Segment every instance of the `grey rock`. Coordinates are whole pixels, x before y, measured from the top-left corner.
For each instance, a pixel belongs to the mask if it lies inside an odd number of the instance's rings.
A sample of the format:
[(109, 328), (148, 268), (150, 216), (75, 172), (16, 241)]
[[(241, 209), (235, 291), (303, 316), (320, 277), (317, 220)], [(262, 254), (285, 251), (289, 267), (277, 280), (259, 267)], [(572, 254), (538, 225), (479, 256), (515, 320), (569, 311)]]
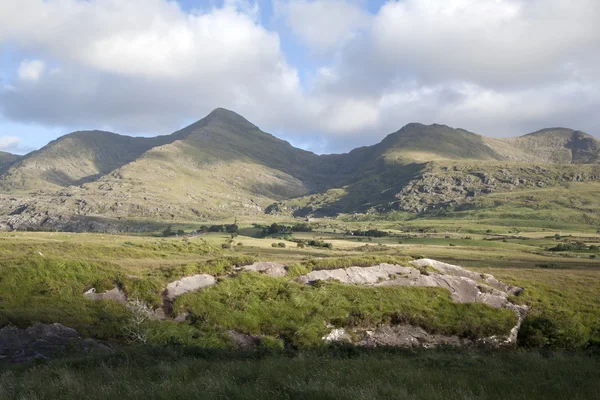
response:
[(454, 346), (464, 346), (472, 343), (468, 340), (460, 338), (456, 336), (448, 336), (431, 334), (419, 327), (402, 324), (403, 325), (386, 326), (378, 327), (377, 329), (358, 332), (360, 339), (357, 345), (368, 347), (388, 346), (414, 348), (415, 347), (435, 347), (443, 345)]
[(347, 342), (351, 342), (352, 339), (349, 333), (343, 328), (334, 328), (336, 329), (332, 329), (330, 333), (323, 337), (322, 338), (323, 341), (327, 343)]
[(256, 336), (249, 335), (243, 334), (237, 331), (229, 330), (227, 332), (227, 336), (236, 347), (241, 350), (247, 350), (252, 349), (260, 345), (260, 338)]
[(103, 293), (97, 293), (95, 288), (90, 289), (84, 293), (84, 297), (90, 300), (98, 301), (107, 300), (112, 300), (123, 304), (127, 304), (127, 297), (123, 291), (117, 287), (114, 288)]
[(12, 326), (6, 326), (0, 330), (0, 361), (17, 362), (27, 362), (37, 359), (49, 359), (66, 355), (71, 355), (78, 352), (85, 353), (108, 353), (112, 351), (109, 347), (90, 339), (82, 339), (74, 329), (65, 326), (57, 323), (51, 324), (44, 324), (38, 323), (26, 329), (22, 329)]
[(168, 284), (165, 293), (165, 297), (171, 301), (184, 294), (190, 292), (199, 290), (208, 287), (212, 286), (216, 284), (216, 280), (213, 276), (205, 274), (200, 274), (192, 276), (183, 278), (180, 280), (172, 282)]
[[(429, 259), (419, 259), (411, 262), (411, 267), (387, 264), (382, 264), (371, 267), (353, 267), (342, 269), (314, 271), (296, 279), (299, 283), (312, 284), (318, 281), (334, 280), (348, 284), (357, 284), (367, 286), (405, 286), (438, 287), (448, 290), (451, 294), (453, 301), (457, 303), (483, 303), (495, 308), (506, 308), (516, 313), (518, 317), (518, 323), (512, 329), (508, 337), (495, 337), (482, 339), (481, 344), (487, 344), (497, 346), (514, 344), (524, 318), (528, 310), (525, 306), (515, 305), (509, 301), (509, 295), (519, 295), (523, 289), (505, 284), (491, 275), (474, 272), (461, 267)], [(364, 337), (362, 341), (363, 345), (400, 345), (409, 347), (419, 343), (428, 345), (445, 344), (462, 344), (457, 338), (439, 337), (430, 334), (417, 327), (399, 327), (377, 328), (385, 330), (375, 330), (374, 336)], [(333, 331), (322, 339), (328, 342), (334, 341), (339, 336), (344, 336), (347, 332)], [(438, 272), (428, 271), (426, 267), (431, 267)]]
[(281, 277), (287, 275), (287, 270), (285, 265), (277, 263), (271, 262), (257, 262), (253, 264), (241, 267), (240, 269), (246, 271), (251, 271), (275, 277)]

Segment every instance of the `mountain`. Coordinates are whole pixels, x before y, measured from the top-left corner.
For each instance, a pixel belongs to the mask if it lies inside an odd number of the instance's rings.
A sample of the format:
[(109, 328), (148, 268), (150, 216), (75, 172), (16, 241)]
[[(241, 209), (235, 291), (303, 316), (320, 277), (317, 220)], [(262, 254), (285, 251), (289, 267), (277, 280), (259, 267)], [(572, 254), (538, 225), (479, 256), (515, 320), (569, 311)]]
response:
[(0, 172), (9, 167), (20, 158), (20, 156), (6, 152), (4, 152), (0, 151)]
[(512, 161), (543, 164), (600, 164), (600, 144), (594, 137), (583, 132), (564, 128), (550, 128), (531, 133), (517, 138), (502, 139), (484, 138), (486, 144), (505, 159)]
[(427, 125), (412, 123), (389, 135), (376, 145), (362, 147), (345, 154), (319, 155), (299, 149), (265, 132), (238, 114), (224, 109), (216, 109), (201, 120), (171, 135), (152, 138), (137, 138), (99, 131), (76, 132), (55, 140), (43, 148), (20, 158), (0, 155), (0, 162), (6, 160), (0, 172), (0, 228), (49, 227), (80, 230), (96, 229), (98, 220), (121, 221), (201, 221), (235, 215), (259, 216), (265, 213), (294, 216), (334, 216), (341, 213), (402, 211), (420, 213), (457, 207), (479, 196), (498, 192), (557, 185), (567, 181), (600, 179), (600, 143), (591, 136), (578, 131), (560, 128), (548, 129), (512, 139), (495, 139), (439, 124)]
[(0, 188), (4, 191), (50, 190), (73, 185), (79, 185), (96, 179), (136, 159), (150, 149), (171, 140), (171, 137), (140, 138), (119, 135), (114, 133), (101, 131), (79, 131), (64, 136), (50, 143), (46, 146), (21, 158), (10, 166), (0, 178)]

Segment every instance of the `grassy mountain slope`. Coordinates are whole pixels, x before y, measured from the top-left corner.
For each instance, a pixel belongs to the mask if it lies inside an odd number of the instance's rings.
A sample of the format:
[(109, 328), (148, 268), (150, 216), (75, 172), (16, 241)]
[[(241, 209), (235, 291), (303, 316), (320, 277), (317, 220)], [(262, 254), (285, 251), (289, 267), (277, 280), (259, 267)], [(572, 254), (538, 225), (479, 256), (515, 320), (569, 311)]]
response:
[[(148, 139), (127, 137), (105, 132), (78, 132), (61, 138), (13, 163), (0, 177), (0, 190), (11, 195), (0, 205), (0, 215), (9, 216), (0, 223), (3, 227), (50, 225), (63, 225), (74, 215), (85, 218), (168, 220), (204, 220), (235, 215), (256, 215), (333, 216), (345, 213), (375, 213), (393, 211), (425, 213), (453, 210), (470, 203), (477, 197), (516, 190), (552, 187), (574, 181), (592, 181), (600, 179), (600, 167), (579, 164), (598, 164), (600, 143), (589, 135), (568, 129), (549, 129), (512, 139), (493, 139), (443, 125), (409, 124), (375, 145), (358, 148), (346, 154), (318, 155), (299, 149), (263, 131), (236, 113), (223, 109), (216, 109), (205, 118), (169, 136)], [(14, 198), (20, 192), (28, 194)]]
[(38, 151), (29, 154), (23, 157), (11, 166), (0, 178), (0, 188), (4, 191), (35, 191), (41, 189), (56, 189), (73, 185), (77, 185), (94, 180), (134, 160), (146, 151), (171, 139), (167, 137), (145, 138), (130, 137), (102, 131), (82, 131), (69, 134), (54, 141)]
[(550, 128), (531, 133), (517, 138), (503, 139), (486, 139), (487, 144), (507, 160), (537, 163), (576, 164), (600, 164), (600, 142), (593, 137), (580, 131), (562, 128)]
[[(131, 160), (99, 178), (76, 187), (72, 186), (56, 194), (38, 195), (23, 202), (7, 205), (0, 213), (11, 214), (11, 226), (30, 216), (46, 224), (67, 220), (69, 214), (91, 217), (103, 217), (127, 219), (192, 220), (216, 218), (233, 214), (242, 215), (262, 215), (264, 207), (276, 200), (291, 198), (326, 189), (335, 174), (324, 167), (320, 157), (312, 153), (294, 148), (290, 144), (262, 131), (242, 117), (227, 110), (217, 109), (203, 119), (175, 133)], [(44, 214), (51, 209), (49, 221)]]
[(172, 204), (172, 214), (182, 216), (225, 214), (234, 210), (238, 212), (261, 212), (263, 207), (274, 199), (293, 198), (326, 187), (324, 175), (313, 171), (319, 171), (319, 158), (314, 154), (296, 149), (289, 144), (266, 133), (236, 114), (219, 108), (203, 120), (175, 134), (178, 140), (149, 150), (135, 161), (124, 166), (98, 181), (84, 186), (86, 190), (124, 192), (129, 194), (134, 203), (142, 198), (144, 204), (139, 213), (126, 206), (127, 214), (148, 215), (148, 206), (152, 207), (156, 204)]
[(353, 180), (348, 184), (318, 195), (313, 195), (274, 204), (266, 211), (270, 213), (303, 216), (332, 216), (342, 213), (386, 212), (396, 210), (414, 213), (436, 213), (471, 203), (476, 197), (522, 189), (535, 189), (559, 186), (575, 181), (595, 181), (600, 179), (600, 169), (592, 165), (600, 163), (599, 151), (600, 143), (590, 135), (567, 129), (548, 129), (513, 139), (498, 139), (488, 138), (463, 130), (435, 124), (430, 126), (413, 123), (390, 135), (377, 145), (354, 150), (344, 157), (348, 165), (364, 165), (360, 173), (352, 175)]
[(387, 136), (383, 141), (372, 147), (388, 161), (403, 162), (426, 162), (444, 160), (503, 160), (502, 156), (488, 146), (482, 136), (460, 129), (454, 129), (447, 126), (438, 124), (426, 125), (415, 123), (410, 123), (397, 132)]

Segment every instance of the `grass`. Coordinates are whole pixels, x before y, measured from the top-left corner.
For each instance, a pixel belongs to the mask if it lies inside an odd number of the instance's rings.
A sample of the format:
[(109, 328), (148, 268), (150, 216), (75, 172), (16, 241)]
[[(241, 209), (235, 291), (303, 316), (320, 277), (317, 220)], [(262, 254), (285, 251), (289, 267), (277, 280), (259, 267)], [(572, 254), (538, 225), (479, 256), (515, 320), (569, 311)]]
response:
[(493, 272), (497, 278), (527, 288), (518, 300), (528, 304), (532, 307), (520, 336), (520, 344), (526, 346), (560, 348), (575, 348), (592, 344), (596, 345), (600, 344), (600, 298), (600, 271), (574, 270), (567, 271), (542, 269), (534, 270), (520, 270), (508, 269), (499, 271), (487, 269), (488, 272)]
[(290, 355), (272, 354), (211, 353), (173, 348), (120, 352), (107, 358), (53, 362), (34, 366), (8, 368), (0, 371), (0, 399), (24, 398), (33, 399), (104, 399), (108, 398), (131, 399), (183, 399), (188, 398), (273, 399), (416, 399), (423, 400), (452, 399), (583, 400), (596, 398), (600, 388), (597, 376), (600, 365), (600, 358), (582, 353), (569, 354), (565, 353), (456, 351), (442, 350), (403, 351), (395, 349), (355, 350), (344, 348)]
[[(305, 247), (272, 248), (270, 244), (281, 240), (238, 235), (231, 250), (222, 250), (219, 245), (230, 235), (213, 233), (194, 238), (162, 238), (133, 235), (38, 233), (0, 233), (0, 326), (9, 323), (25, 326), (33, 322), (60, 322), (74, 327), (84, 335), (122, 341), (121, 327), (128, 315), (124, 307), (110, 302), (96, 303), (82, 299), (82, 292), (92, 287), (100, 291), (119, 285), (131, 298), (141, 298), (153, 307), (162, 307), (161, 294), (168, 282), (190, 275), (205, 273), (223, 277), (216, 287), (179, 298), (175, 312), (191, 311), (192, 318), (182, 325), (164, 321), (147, 325), (151, 342), (159, 344), (176, 343), (195, 346), (230, 347), (224, 332), (228, 329), (263, 335), (299, 347), (314, 346), (326, 332), (326, 323), (342, 326), (381, 324), (390, 320), (411, 322), (441, 333), (478, 336), (505, 331), (515, 316), (473, 305), (456, 305), (450, 302), (447, 292), (415, 288), (363, 288), (329, 283), (306, 288), (291, 280), (313, 270), (375, 265), (381, 263), (405, 263), (412, 257), (427, 257), (467, 266), (472, 269), (493, 274), (498, 278), (526, 289), (520, 300), (533, 307), (519, 343), (523, 346), (559, 348), (585, 347), (598, 342), (599, 298), (600, 260), (575, 252), (547, 252), (548, 248), (564, 241), (584, 240), (588, 243), (598, 243), (596, 234), (573, 232), (576, 236), (555, 238), (556, 231), (503, 232), (501, 227), (494, 226), (481, 233), (413, 233), (409, 237), (405, 226), (396, 222), (354, 223), (323, 220), (312, 224), (315, 232), (295, 233), (294, 238), (323, 240), (335, 243), (333, 250)], [(250, 264), (256, 261), (276, 261), (289, 265), (289, 276), (283, 280), (245, 273), (230, 279), (235, 266)], [(370, 225), (391, 232), (391, 236), (364, 243), (342, 233), (347, 229), (368, 229)], [(251, 236), (255, 231), (241, 223)]]
[(313, 287), (278, 278), (273, 278), (252, 273), (243, 273), (234, 278), (223, 279), (218, 285), (199, 292), (189, 293), (176, 300), (175, 310), (191, 312), (191, 320), (196, 321), (199, 328), (210, 326), (216, 330), (233, 330), (247, 334), (275, 336), (284, 339), (286, 343), (299, 348), (313, 347), (323, 345), (322, 337), (328, 333), (327, 324), (339, 327), (374, 327), (394, 321), (423, 327), (429, 332), (463, 337), (480, 338), (495, 335), (506, 335), (516, 323), (516, 315), (507, 309), (497, 310), (482, 304), (455, 304), (448, 291), (414, 287), (389, 287), (369, 288), (333, 283), (327, 283)]

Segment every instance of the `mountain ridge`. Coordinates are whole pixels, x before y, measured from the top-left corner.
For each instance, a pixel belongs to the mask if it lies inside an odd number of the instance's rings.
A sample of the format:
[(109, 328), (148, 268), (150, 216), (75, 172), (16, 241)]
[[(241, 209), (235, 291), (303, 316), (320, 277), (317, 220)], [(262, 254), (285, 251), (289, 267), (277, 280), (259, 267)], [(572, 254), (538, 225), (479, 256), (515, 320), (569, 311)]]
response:
[(519, 167), (523, 164), (545, 165), (553, 178), (543, 182), (552, 185), (568, 179), (595, 179), (600, 173), (592, 165), (581, 168), (575, 164), (600, 164), (600, 143), (591, 136), (575, 130), (551, 128), (510, 139), (491, 138), (445, 125), (412, 123), (388, 135), (377, 144), (358, 148), (343, 154), (320, 155), (300, 149), (268, 133), (235, 112), (219, 108), (196, 122), (169, 135), (147, 138), (132, 137), (103, 131), (79, 131), (59, 138), (41, 149), (19, 158), (6, 165), (0, 174), (0, 196), (9, 199), (0, 208), (0, 228), (19, 229), (29, 226), (64, 226), (75, 216), (85, 218), (172, 220), (204, 220), (232, 215), (284, 214), (304, 217), (312, 215), (334, 216), (343, 213), (399, 210), (418, 212), (462, 203), (477, 195), (541, 184), (537, 170)]

